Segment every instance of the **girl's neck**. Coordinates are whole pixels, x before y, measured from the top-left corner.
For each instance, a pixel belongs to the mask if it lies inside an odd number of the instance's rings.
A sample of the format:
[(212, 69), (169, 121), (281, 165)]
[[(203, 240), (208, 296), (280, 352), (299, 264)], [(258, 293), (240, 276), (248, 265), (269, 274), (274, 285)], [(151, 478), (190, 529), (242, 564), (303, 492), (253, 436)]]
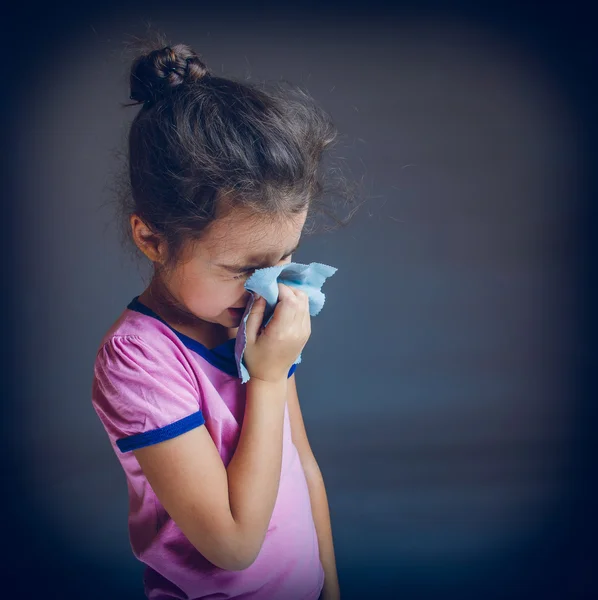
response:
[(159, 279), (154, 277), (150, 284), (137, 300), (148, 307), (167, 323), (171, 327), (177, 331), (194, 339), (210, 349), (215, 347), (236, 336), (237, 329), (232, 330), (218, 324), (204, 321), (192, 314), (173, 297)]

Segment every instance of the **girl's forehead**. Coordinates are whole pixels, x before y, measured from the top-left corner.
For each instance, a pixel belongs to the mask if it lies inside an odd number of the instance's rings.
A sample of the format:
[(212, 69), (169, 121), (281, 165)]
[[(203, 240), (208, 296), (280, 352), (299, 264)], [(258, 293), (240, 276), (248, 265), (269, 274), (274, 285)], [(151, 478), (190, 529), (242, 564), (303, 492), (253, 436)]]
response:
[(264, 216), (249, 219), (237, 218), (222, 219), (213, 223), (203, 241), (212, 256), (243, 257), (254, 255), (274, 255), (292, 248), (296, 245), (300, 237), (305, 221), (305, 215), (301, 214), (284, 219)]

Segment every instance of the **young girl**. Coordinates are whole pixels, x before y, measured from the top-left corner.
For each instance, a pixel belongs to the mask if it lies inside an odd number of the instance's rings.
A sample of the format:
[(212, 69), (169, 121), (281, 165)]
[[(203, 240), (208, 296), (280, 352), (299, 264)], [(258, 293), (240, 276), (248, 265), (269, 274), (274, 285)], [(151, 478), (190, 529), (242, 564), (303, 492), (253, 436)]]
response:
[(242, 385), (234, 362), (234, 341), (250, 295), (243, 283), (255, 269), (288, 263), (298, 245), (308, 213), (322, 189), (317, 173), (322, 151), (334, 141), (335, 131), (327, 116), (301, 91), (283, 86), (269, 90), (213, 75), (189, 45), (157, 47), (134, 60), (130, 75), (131, 99), (143, 104), (131, 126), (129, 144), (130, 205), (125, 206), (133, 242), (154, 265), (150, 286), (131, 301), (103, 338), (95, 360), (92, 402), (126, 475), (129, 495), (129, 536), (134, 555), (145, 564), (144, 589), (149, 600), (235, 598), (246, 600), (331, 600), (340, 598), (327, 499), (322, 476), (307, 439), (297, 396), (293, 363), (311, 335), (307, 294), (279, 283), (279, 300), (270, 323), (262, 329), (265, 300), (256, 301), (247, 320), (247, 343), (244, 358), (251, 380)]

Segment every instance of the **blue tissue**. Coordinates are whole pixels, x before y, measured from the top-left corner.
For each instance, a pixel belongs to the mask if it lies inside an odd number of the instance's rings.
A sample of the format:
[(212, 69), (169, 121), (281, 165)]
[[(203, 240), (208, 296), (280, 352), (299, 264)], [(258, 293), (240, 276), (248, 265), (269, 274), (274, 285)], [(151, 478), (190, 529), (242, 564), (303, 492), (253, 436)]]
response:
[[(252, 293), (237, 332), (235, 347), (235, 358), (239, 375), (244, 384), (249, 380), (250, 376), (243, 362), (243, 355), (247, 344), (246, 329), (246, 322), (255, 301), (255, 294), (265, 297), (266, 305), (262, 326), (266, 326), (273, 315), (278, 299), (278, 283), (301, 289), (308, 295), (310, 316), (316, 316), (321, 310), (325, 301), (325, 296), (321, 290), (324, 281), (336, 272), (336, 268), (320, 263), (301, 264), (297, 263), (289, 263), (284, 265), (280, 265), (256, 270), (246, 282), (244, 287)], [(300, 353), (294, 364), (298, 364), (302, 361)]]

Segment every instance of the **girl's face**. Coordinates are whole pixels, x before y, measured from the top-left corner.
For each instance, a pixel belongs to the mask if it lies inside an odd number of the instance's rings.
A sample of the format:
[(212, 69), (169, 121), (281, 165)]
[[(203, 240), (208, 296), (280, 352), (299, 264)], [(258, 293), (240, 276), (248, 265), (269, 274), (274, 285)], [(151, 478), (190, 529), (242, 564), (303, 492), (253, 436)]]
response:
[(163, 276), (161, 284), (166, 286), (170, 295), (198, 319), (230, 328), (238, 327), (251, 294), (243, 286), (255, 269), (290, 263), (294, 252), (298, 245), (307, 215), (307, 211), (283, 220), (278, 218), (269, 220), (266, 216), (249, 218), (246, 212), (232, 211), (211, 224), (200, 241), (189, 244), (184, 250), (181, 261), (174, 270)]

